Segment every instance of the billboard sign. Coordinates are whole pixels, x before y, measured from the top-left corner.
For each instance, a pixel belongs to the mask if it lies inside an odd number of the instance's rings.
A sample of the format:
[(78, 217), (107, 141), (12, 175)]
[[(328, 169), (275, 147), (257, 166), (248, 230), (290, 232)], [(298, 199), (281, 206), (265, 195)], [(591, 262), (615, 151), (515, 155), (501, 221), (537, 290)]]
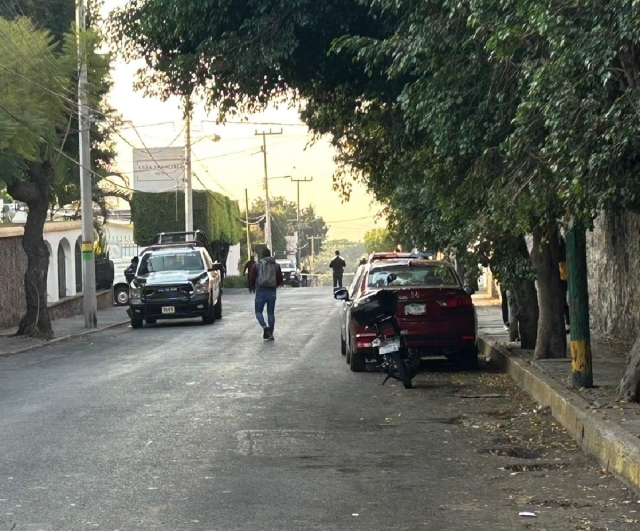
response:
[(133, 187), (136, 191), (149, 192), (159, 192), (170, 191), (184, 188), (184, 175), (185, 155), (183, 147), (170, 147), (166, 148), (133, 149)]

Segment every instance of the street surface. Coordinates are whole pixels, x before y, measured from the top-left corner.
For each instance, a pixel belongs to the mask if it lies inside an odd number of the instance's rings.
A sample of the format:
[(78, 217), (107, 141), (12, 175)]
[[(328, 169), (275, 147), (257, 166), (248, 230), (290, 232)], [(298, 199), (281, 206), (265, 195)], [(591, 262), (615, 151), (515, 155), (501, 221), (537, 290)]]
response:
[[(585, 457), (546, 411), (542, 411), (505, 376), (486, 366), (479, 372), (459, 373), (443, 361), (428, 361), (411, 391), (392, 381), (381, 387), (382, 376), (374, 372), (351, 374), (339, 351), (338, 305), (327, 288), (284, 289), (278, 294), (276, 342), (263, 343), (248, 294), (231, 294), (224, 300), (225, 319), (207, 327), (199, 323), (158, 325), (139, 330), (123, 327), (0, 360), (0, 531), (161, 530), (218, 531), (471, 530), (622, 531), (638, 529), (640, 505), (636, 496), (614, 477), (602, 474), (595, 462)], [(519, 516), (524, 510), (537, 516)]]

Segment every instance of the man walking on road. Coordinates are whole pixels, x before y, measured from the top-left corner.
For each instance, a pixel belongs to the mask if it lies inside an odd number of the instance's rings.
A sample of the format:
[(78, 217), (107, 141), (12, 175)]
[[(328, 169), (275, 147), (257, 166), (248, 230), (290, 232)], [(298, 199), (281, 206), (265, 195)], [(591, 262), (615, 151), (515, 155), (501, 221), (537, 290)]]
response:
[[(255, 305), (255, 310), (256, 318), (263, 329), (263, 340), (274, 340), (275, 314), (276, 296), (277, 288), (283, 283), (283, 275), (280, 267), (273, 258), (269, 249), (265, 248), (262, 252), (262, 259), (252, 267), (250, 275), (250, 288), (256, 292)], [(263, 313), (266, 304), (267, 310), (267, 315), (268, 325), (265, 321)]]
[(333, 287), (338, 288), (343, 287), (343, 278), (344, 270), (346, 266), (345, 262), (340, 255), (340, 253), (337, 249), (335, 252), (335, 258), (330, 262), (330, 267), (333, 271)]

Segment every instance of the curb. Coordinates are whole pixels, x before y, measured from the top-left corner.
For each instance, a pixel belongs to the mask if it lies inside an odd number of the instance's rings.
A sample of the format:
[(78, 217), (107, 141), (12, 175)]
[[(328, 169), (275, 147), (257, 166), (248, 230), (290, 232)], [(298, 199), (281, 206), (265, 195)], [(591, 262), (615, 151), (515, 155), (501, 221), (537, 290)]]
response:
[(130, 323), (129, 319), (99, 328), (59, 337), (42, 343), (19, 348), (6, 352), (0, 352), (0, 358), (7, 357), (42, 348), (60, 343), (79, 337), (83, 337), (107, 330), (117, 328)]
[(611, 424), (595, 416), (593, 411), (588, 403), (550, 377), (533, 367), (523, 359), (513, 354), (493, 340), (479, 334), (478, 347), (482, 354), (498, 364), (517, 384), (531, 395), (533, 399), (542, 405), (550, 407), (552, 415), (567, 431), (574, 439), (585, 453), (596, 458), (604, 469), (615, 474), (628, 484), (631, 488), (640, 494), (640, 439), (631, 435), (616, 424)]

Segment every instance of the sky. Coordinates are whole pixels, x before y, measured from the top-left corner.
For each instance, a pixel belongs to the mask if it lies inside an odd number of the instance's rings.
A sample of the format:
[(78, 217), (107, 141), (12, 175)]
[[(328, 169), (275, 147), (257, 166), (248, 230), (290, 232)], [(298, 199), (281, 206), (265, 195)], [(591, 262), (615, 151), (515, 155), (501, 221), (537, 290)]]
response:
[[(296, 201), (296, 184), (285, 176), (314, 178), (311, 182), (300, 184), (301, 205), (313, 204), (329, 226), (329, 239), (361, 240), (368, 229), (382, 227), (383, 223), (375, 220), (381, 206), (375, 204), (364, 185), (355, 184), (349, 203), (344, 203), (339, 193), (333, 190), (334, 158), (335, 153), (328, 139), (322, 139), (310, 145), (311, 135), (300, 121), (296, 109), (272, 108), (261, 114), (243, 116), (250, 124), (235, 124), (219, 125), (215, 123), (216, 116), (207, 113), (203, 104), (196, 104), (192, 122), (193, 172), (206, 187), (240, 201), (241, 210), (244, 210), (244, 195), (247, 188), (250, 202), (264, 197), (264, 179), (263, 158), (260, 148), (263, 139), (255, 133), (269, 130), (280, 134), (267, 137), (269, 188), (270, 196), (284, 196), (292, 201)], [(132, 148), (155, 148), (184, 145), (183, 118), (179, 100), (175, 98), (165, 101), (146, 97), (133, 89), (135, 74), (140, 65), (115, 61), (112, 75), (114, 87), (110, 96), (110, 103), (120, 114), (123, 120), (131, 122), (136, 128), (123, 128), (117, 143), (117, 169), (127, 175), (131, 175), (133, 168)], [(123, 0), (106, 0), (107, 11), (123, 4)], [(198, 180), (194, 179), (194, 189), (202, 188)], [(218, 135), (219, 141), (212, 141)]]

